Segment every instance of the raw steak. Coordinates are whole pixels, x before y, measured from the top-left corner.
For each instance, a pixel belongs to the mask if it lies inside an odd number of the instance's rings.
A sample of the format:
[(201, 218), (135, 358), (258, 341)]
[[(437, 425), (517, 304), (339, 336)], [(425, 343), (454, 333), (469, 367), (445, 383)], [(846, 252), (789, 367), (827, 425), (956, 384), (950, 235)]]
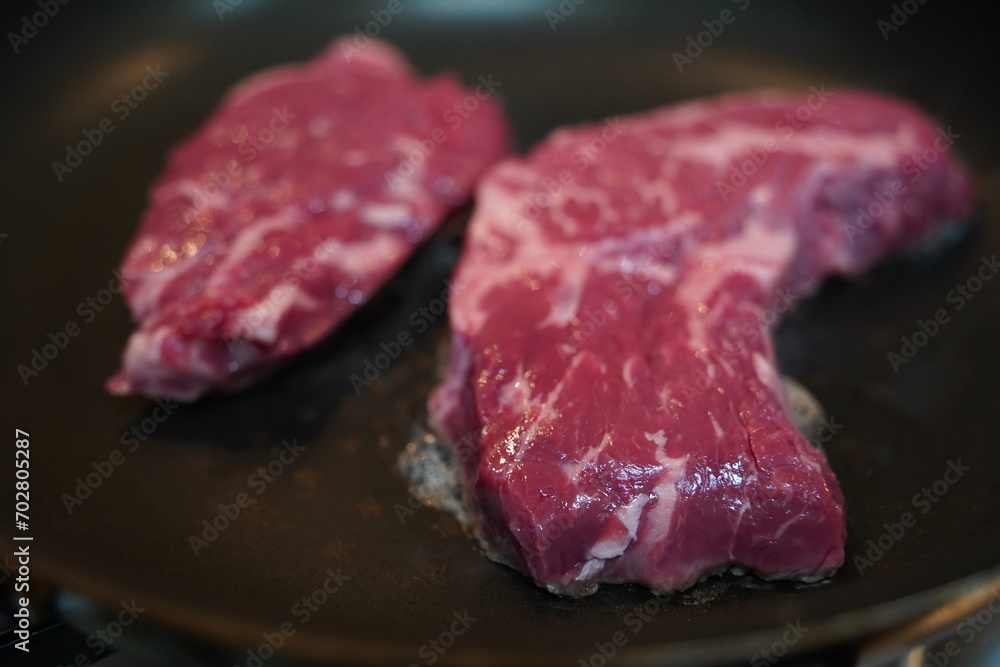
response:
[(768, 324), (828, 275), (861, 272), (887, 253), (919, 245), (944, 223), (970, 214), (972, 194), (968, 177), (950, 154), (950, 134), (907, 105), (871, 94), (817, 90), (808, 96), (768, 93), (733, 95), (555, 132), (525, 158), (508, 158), (481, 182), (464, 253), (453, 286), (450, 374), (431, 398), (432, 424), (456, 445), (476, 536), (491, 557), (525, 572), (552, 592), (574, 596), (591, 595), (601, 582), (643, 584), (658, 593), (682, 589), (713, 573), (750, 570), (767, 579), (815, 580), (832, 574), (844, 560), (845, 518), (841, 491), (824, 455), (795, 430), (779, 380)]
[(359, 50), (347, 39), (335, 43), (311, 63), (274, 69), (252, 77), (233, 89), (212, 118), (173, 152), (166, 172), (151, 191), (151, 204), (122, 265), (126, 297), (139, 326), (127, 344), (121, 371), (107, 383), (109, 391), (192, 400), (206, 392), (243, 388), (280, 361), (318, 342), (370, 297), (452, 210), (467, 200), (478, 176), (509, 149), (508, 126), (491, 96), (496, 83), (484, 76), (476, 90), (465, 89), (449, 74), (421, 82), (396, 50), (376, 41)]

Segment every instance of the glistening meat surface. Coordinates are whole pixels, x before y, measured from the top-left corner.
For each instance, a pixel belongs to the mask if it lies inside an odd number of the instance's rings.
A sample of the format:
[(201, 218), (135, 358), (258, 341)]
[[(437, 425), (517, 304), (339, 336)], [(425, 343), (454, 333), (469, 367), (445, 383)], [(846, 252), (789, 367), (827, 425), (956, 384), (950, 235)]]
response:
[(475, 533), (491, 557), (522, 570), (551, 591), (576, 597), (593, 593), (600, 583), (634, 582), (662, 592), (686, 588), (706, 575), (732, 568), (770, 578), (812, 580), (831, 575), (844, 561), (845, 518), (842, 494), (824, 455), (793, 427), (777, 371), (768, 325), (787, 302), (813, 290), (826, 275), (863, 272), (886, 254), (922, 244), (943, 225), (969, 215), (973, 197), (968, 176), (953, 158), (948, 132), (905, 103), (866, 93), (816, 91), (811, 96), (770, 93), (735, 95), (555, 132), (525, 157), (505, 160), (484, 177), (455, 282), (451, 316), (453, 343), (448, 377), (431, 398), (431, 422), (457, 446)]
[(207, 392), (242, 388), (284, 359), (318, 342), (371, 296), (451, 211), (466, 201), (479, 174), (508, 151), (508, 128), (492, 96), (496, 83), (485, 77), (475, 90), (465, 89), (449, 74), (421, 82), (396, 50), (374, 40), (361, 50), (347, 39), (335, 43), (311, 63), (268, 70), (236, 86), (205, 125), (173, 152), (166, 172), (152, 189), (150, 205), (122, 264), (127, 301), (139, 325), (124, 351), (121, 371), (107, 383), (110, 392), (193, 399)]

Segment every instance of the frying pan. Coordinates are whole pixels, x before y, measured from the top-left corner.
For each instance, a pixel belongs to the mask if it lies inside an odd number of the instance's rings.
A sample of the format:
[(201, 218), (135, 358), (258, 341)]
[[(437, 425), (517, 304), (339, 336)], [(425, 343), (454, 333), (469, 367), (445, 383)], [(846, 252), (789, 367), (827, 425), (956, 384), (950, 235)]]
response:
[[(1000, 315), (1000, 279), (988, 282), (958, 310), (946, 297), (969, 280), (999, 248), (996, 88), (981, 72), (997, 59), (993, 17), (959, 3), (904, 3), (897, 14), (890, 3), (736, 3), (406, 0), (385, 26), (370, 23), (386, 3), (198, 1), (166, 3), (96, 2), (62, 5), (25, 42), (5, 53), (2, 270), (5, 439), (3, 508), (13, 508), (13, 428), (31, 434), (32, 579), (84, 595), (112, 609), (133, 600), (144, 609), (138, 623), (223, 647), (230, 664), (243, 664), (282, 627), (281, 658), (367, 664), (600, 664), (610, 645), (619, 664), (720, 663), (758, 658), (792, 626), (809, 628), (780, 651), (803, 655), (892, 630), (996, 581), (1000, 556), (997, 431)], [(976, 173), (982, 211), (969, 233), (933, 254), (894, 260), (856, 281), (831, 281), (789, 316), (776, 333), (781, 367), (815, 394), (839, 426), (826, 449), (845, 492), (848, 515), (847, 563), (832, 580), (812, 585), (723, 577), (659, 600), (632, 586), (609, 586), (584, 601), (557, 598), (481, 555), (449, 515), (412, 504), (395, 459), (425, 421), (425, 398), (436, 380), (447, 338), (445, 317), (434, 322), (372, 385), (356, 393), (348, 379), (408, 325), (408, 316), (437, 297), (459, 253), (463, 213), (451, 220), (380, 294), (324, 343), (250, 391), (178, 407), (107, 396), (101, 383), (114, 370), (131, 325), (112, 276), (169, 148), (197, 127), (232, 83), (263, 67), (312, 57), (329, 39), (358, 27), (400, 45), (424, 74), (453, 69), (467, 81), (493, 74), (524, 150), (557, 125), (631, 112), (701, 95), (762, 87), (856, 86), (896, 93), (921, 105), (960, 135), (954, 147)], [(886, 359), (941, 307), (951, 316), (896, 372)], [(114, 127), (59, 181), (52, 165), (107, 117)], [(17, 369), (72, 323), (79, 329), (26, 385)], [(111, 106), (157, 66), (166, 74), (123, 116)], [(24, 33), (39, 5), (15, 2), (7, 7), (4, 28)], [(690, 38), (708, 43), (680, 72), (672, 53), (687, 50)], [(12, 553), (14, 528), (5, 511), (0, 527), (0, 551)], [(702, 33), (728, 7), (736, 18), (709, 40)], [(241, 492), (257, 501), (225, 521)], [(320, 592), (332, 573), (343, 575), (336, 593)], [(279, 465), (283, 441), (303, 449)], [(968, 468), (953, 484), (945, 479), (953, 463)], [(916, 520), (896, 536), (905, 511)], [(317, 608), (302, 614), (303, 596)]]

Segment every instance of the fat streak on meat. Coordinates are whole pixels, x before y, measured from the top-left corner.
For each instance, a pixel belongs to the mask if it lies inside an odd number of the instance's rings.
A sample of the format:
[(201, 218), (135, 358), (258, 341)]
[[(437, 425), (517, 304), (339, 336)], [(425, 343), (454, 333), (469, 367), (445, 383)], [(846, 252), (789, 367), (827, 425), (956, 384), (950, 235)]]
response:
[(973, 199), (969, 178), (952, 154), (949, 133), (907, 104), (871, 93), (821, 90), (809, 96), (769, 92), (726, 96), (555, 132), (526, 157), (505, 159), (483, 178), (453, 289), (451, 358), (448, 375), (430, 399), (431, 422), (457, 446), (475, 536), (491, 557), (525, 572), (552, 592), (574, 596), (591, 595), (601, 583), (638, 583), (660, 593), (687, 588), (705, 576), (731, 569), (771, 579), (817, 580), (833, 574), (844, 561), (845, 521), (842, 493), (824, 455), (796, 431), (781, 387), (768, 325), (796, 299), (813, 291), (825, 276), (861, 273), (887, 254), (923, 244), (943, 225), (969, 215)]
[(107, 383), (111, 393), (194, 399), (207, 392), (239, 389), (328, 334), (373, 294), (450, 212), (466, 201), (479, 174), (508, 151), (509, 134), (488, 78), (475, 91), (464, 88), (449, 74), (421, 82), (400, 53), (377, 40), (360, 49), (347, 38), (336, 42), (312, 62), (265, 71), (238, 85), (206, 124), (173, 152), (166, 172), (155, 185), (141, 227), (122, 263), (126, 299), (139, 325), (124, 351), (121, 371)]

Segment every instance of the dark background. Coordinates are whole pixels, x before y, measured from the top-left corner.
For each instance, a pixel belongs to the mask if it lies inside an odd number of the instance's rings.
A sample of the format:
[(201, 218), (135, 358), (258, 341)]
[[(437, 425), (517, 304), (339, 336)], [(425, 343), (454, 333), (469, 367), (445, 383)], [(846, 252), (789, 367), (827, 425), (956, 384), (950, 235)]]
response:
[[(583, 602), (555, 598), (478, 554), (450, 517), (422, 508), (401, 524), (392, 507), (409, 496), (392, 463), (421, 420), (447, 329), (442, 321), (358, 397), (346, 379), (405, 327), (409, 314), (438, 295), (457, 253), (462, 217), (452, 220), (383, 292), (330, 340), (270, 380), (240, 395), (207, 399), (173, 414), (71, 515), (60, 498), (121, 445), (121, 433), (153, 414), (147, 400), (110, 398), (100, 386), (115, 367), (131, 324), (120, 296), (87, 324), (76, 306), (108, 285), (169, 148), (197, 127), (232, 83), (264, 67), (311, 57), (333, 37), (364, 25), (388, 3), (244, 1), (219, 18), (210, 0), (167, 3), (75, 2), (65, 5), (16, 53), (4, 39), (2, 93), (4, 211), (0, 223), (4, 427), (28, 430), (32, 438), (32, 594), (40, 617), (106, 627), (79, 598), (55, 597), (47, 609), (42, 581), (114, 608), (136, 597), (146, 609), (137, 625), (195, 638), (198, 653), (235, 660), (291, 616), (292, 603), (321, 584), (328, 567), (350, 573), (350, 581), (285, 643), (282, 656), (421, 665), (420, 646), (446, 629), (454, 612), (467, 609), (480, 620), (442, 658), (443, 662), (506, 661), (578, 664), (623, 626), (623, 616), (650, 596), (633, 587), (610, 587)], [(662, 609), (616, 658), (620, 663), (674, 659), (744, 661), (780, 637), (785, 622), (801, 620), (813, 629), (796, 648), (822, 650), (901, 623), (982, 582), (966, 578), (1000, 565), (998, 473), (1000, 282), (988, 285), (898, 374), (885, 360), (987, 256), (999, 249), (996, 11), (974, 3), (926, 2), (886, 42), (876, 22), (893, 13), (891, 2), (806, 3), (752, 1), (746, 12), (729, 2), (618, 2), (587, 0), (552, 31), (544, 14), (559, 2), (403, 0), (404, 9), (378, 35), (402, 48), (425, 75), (450, 68), (469, 82), (493, 73), (523, 150), (558, 125), (640, 110), (701, 95), (756, 87), (862, 86), (910, 98), (962, 135), (955, 148), (975, 172), (982, 203), (977, 230), (936, 257), (894, 261), (859, 281), (831, 283), (797, 310), (777, 333), (783, 369), (811, 389), (845, 428), (827, 448), (848, 500), (848, 565), (831, 581), (817, 587), (720, 578), (662, 601)], [(196, 558), (187, 539), (247, 485), (247, 475), (272, 459), (286, 437), (308, 448), (247, 512)], [(938, 479), (956, 457), (974, 469), (863, 577), (849, 563), (912, 505), (911, 496)], [(71, 320), (82, 331), (26, 388), (15, 370)], [(50, 165), (106, 116), (116, 128), (60, 184)], [(726, 7), (737, 17), (682, 74), (671, 57)], [(171, 73), (125, 120), (116, 118), (109, 105), (157, 64)], [(38, 10), (37, 3), (14, 2), (2, 9), (4, 35)], [(3, 463), (2, 508), (13, 507), (13, 467)], [(10, 521), (0, 516), (0, 555), (9, 551)], [(4, 441), (3, 456), (13, 460), (13, 441)]]

